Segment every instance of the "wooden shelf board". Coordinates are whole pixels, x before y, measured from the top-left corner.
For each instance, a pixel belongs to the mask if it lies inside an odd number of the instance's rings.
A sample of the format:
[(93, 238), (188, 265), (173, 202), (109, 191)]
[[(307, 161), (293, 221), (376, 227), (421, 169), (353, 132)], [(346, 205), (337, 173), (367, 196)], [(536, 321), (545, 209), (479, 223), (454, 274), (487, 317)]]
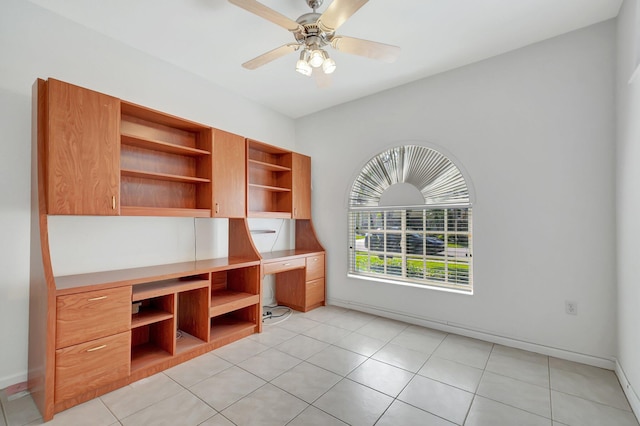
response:
[(276, 218), (291, 219), (292, 215), (291, 216), (291, 212), (275, 212), (255, 211), (248, 211), (247, 213), (247, 217), (258, 218)]
[(205, 130), (209, 128), (208, 126), (188, 120), (146, 107), (135, 104), (124, 100), (120, 100), (122, 119), (125, 120), (127, 115), (133, 117), (142, 119), (167, 126), (188, 131), (197, 132)]
[(209, 151), (188, 147), (151, 139), (144, 138), (131, 134), (121, 133), (121, 144), (168, 153), (189, 156), (195, 156), (193, 157), (210, 155)]
[(263, 190), (274, 192), (291, 192), (291, 188), (278, 187), (274, 186), (263, 185), (250, 183), (249, 182), (248, 186), (250, 189)]
[(155, 345), (150, 343), (134, 346), (131, 351), (131, 371), (146, 368), (152, 365), (165, 360), (171, 358), (171, 354)]
[(162, 173), (150, 172), (128, 169), (121, 169), (121, 176), (135, 177), (140, 178), (168, 181), (186, 183), (210, 183), (211, 180), (207, 178), (193, 177), (189, 176), (175, 175)]
[(225, 257), (218, 258), (132, 268), (55, 277), (56, 291), (56, 296), (78, 293), (84, 291), (133, 285), (134, 290), (139, 285), (169, 279), (240, 268), (260, 265), (260, 260), (247, 257)]
[(201, 340), (196, 337), (189, 334), (182, 330), (180, 330), (182, 336), (176, 340), (176, 354), (184, 353), (194, 348), (202, 345), (207, 343)]
[(284, 172), (291, 171), (290, 167), (283, 166), (276, 164), (264, 162), (262, 161), (249, 159), (248, 162), (250, 167), (253, 166), (266, 170), (280, 172)]
[(218, 291), (212, 292), (211, 299), (210, 317), (214, 317), (228, 313), (242, 308), (260, 303), (260, 295), (228, 290), (222, 290)]
[(256, 324), (252, 322), (235, 319), (227, 317), (214, 318), (211, 325), (210, 342), (214, 343), (214, 342), (232, 338), (235, 335), (241, 335), (252, 334), (256, 326)]
[(132, 288), (132, 301), (138, 301), (151, 298), (195, 289), (208, 287), (210, 284), (209, 280), (195, 279), (171, 279), (137, 285)]
[(122, 216), (159, 216), (182, 217), (211, 217), (211, 209), (198, 209), (176, 208), (148, 207), (142, 206), (120, 206), (120, 212)]
[(155, 309), (149, 309), (141, 308), (140, 312), (136, 314), (132, 314), (131, 323), (131, 329), (147, 325), (169, 319), (170, 319), (174, 316), (169, 312), (163, 311)]

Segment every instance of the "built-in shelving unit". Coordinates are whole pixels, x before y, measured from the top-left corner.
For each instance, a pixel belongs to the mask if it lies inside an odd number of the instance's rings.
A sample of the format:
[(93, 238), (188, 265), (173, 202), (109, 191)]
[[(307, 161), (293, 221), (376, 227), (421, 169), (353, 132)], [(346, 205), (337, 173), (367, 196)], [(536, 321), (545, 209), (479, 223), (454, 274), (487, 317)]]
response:
[[(324, 303), (324, 253), (310, 221), (310, 157), (176, 117), (54, 79), (34, 83), (34, 145), (32, 160), (32, 193), (37, 203), (32, 203), (29, 359), (29, 390), (45, 421), (51, 420), (54, 414), (262, 330), (261, 282), (263, 273), (277, 273), (281, 301), (305, 311)], [(228, 222), (228, 257), (54, 277), (49, 248), (48, 215), (119, 215), (227, 218)], [(296, 219), (295, 250), (261, 256), (252, 242), (247, 217)], [(276, 233), (271, 229), (253, 230), (253, 233)]]
[(292, 218), (292, 152), (256, 141), (247, 139), (247, 168), (248, 172), (247, 195), (247, 217), (280, 218)]
[(205, 217), (211, 217), (211, 190), (212, 168), (211, 164), (212, 138), (212, 130), (207, 127), (129, 103), (121, 102), (120, 133), (120, 202), (121, 214), (174, 215)]

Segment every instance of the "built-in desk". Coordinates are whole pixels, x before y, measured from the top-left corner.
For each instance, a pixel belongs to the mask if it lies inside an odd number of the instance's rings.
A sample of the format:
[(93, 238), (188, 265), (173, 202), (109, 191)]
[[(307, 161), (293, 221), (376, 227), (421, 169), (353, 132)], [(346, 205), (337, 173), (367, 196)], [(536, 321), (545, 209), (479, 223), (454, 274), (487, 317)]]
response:
[(325, 256), (324, 251), (311, 251), (299, 250), (286, 250), (274, 252), (261, 253), (262, 258), (261, 262), (262, 276), (275, 273), (276, 279), (276, 297), (277, 303), (299, 311), (305, 312), (325, 304)]

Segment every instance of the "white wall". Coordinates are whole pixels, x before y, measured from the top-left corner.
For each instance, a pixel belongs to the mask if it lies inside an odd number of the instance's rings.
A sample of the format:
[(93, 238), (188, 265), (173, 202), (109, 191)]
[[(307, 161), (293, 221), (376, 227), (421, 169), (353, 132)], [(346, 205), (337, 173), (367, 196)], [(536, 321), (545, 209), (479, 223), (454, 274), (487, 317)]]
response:
[[(330, 302), (445, 328), (494, 340), (511, 339), (509, 343), (612, 368), (616, 348), (615, 225), (614, 217), (615, 79), (615, 21), (610, 21), (305, 117), (296, 121), (297, 150), (313, 157), (313, 220), (328, 255), (328, 298)], [(357, 172), (373, 156), (389, 147), (409, 141), (442, 149), (466, 169), (475, 189), (474, 222), (474, 296), (470, 296), (347, 278), (347, 196)], [(565, 314), (565, 299), (578, 302), (578, 316)]]
[(617, 174), (617, 261), (618, 283), (618, 346), (617, 355), (620, 369), (623, 373), (622, 383), (628, 398), (636, 413), (640, 413), (640, 291), (638, 266), (640, 257), (640, 220), (640, 141), (640, 75), (628, 83), (636, 64), (640, 62), (640, 41), (639, 12), (640, 2), (636, 0), (624, 0), (618, 19), (618, 70), (617, 111), (618, 115)]
[[(26, 380), (28, 328), (31, 113), (31, 89), (35, 79), (53, 77), (192, 120), (290, 149), (294, 147), (294, 125), (292, 120), (229, 92), (223, 88), (105, 37), (32, 4), (21, 0), (3, 0), (0, 12), (0, 125), (2, 132), (0, 147), (0, 343), (0, 388)], [(198, 256), (203, 257), (226, 250), (226, 227), (211, 219), (147, 218), (125, 218), (56, 217), (51, 219), (53, 270), (59, 275), (191, 259), (195, 256), (195, 233), (200, 240)], [(278, 246), (291, 239), (285, 235), (277, 240)], [(204, 240), (208, 234), (212, 240)]]

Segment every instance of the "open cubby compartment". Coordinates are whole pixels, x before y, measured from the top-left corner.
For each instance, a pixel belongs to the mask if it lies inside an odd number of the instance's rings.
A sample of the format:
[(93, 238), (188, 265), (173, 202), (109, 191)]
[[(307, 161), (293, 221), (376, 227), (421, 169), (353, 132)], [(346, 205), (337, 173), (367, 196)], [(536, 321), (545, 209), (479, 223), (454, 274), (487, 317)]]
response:
[(247, 140), (248, 189), (247, 193), (248, 215), (254, 217), (273, 217), (290, 218), (292, 209), (292, 152), (255, 141)]
[(131, 104), (123, 102), (121, 106), (121, 120), (120, 124), (121, 140), (120, 152), (121, 192), (121, 213), (137, 215), (163, 215), (210, 216), (212, 202), (211, 189), (212, 167), (211, 157), (212, 145), (212, 129), (205, 126)]
[(260, 309), (260, 266), (252, 266), (216, 272), (212, 273), (211, 286), (210, 316), (214, 317), (226, 314), (243, 308), (250, 307), (256, 309)]
[(213, 317), (211, 321), (210, 342), (214, 343), (214, 347), (219, 347), (260, 331), (261, 314), (259, 305), (248, 306), (223, 315)]
[(181, 353), (197, 346), (208, 342), (210, 333), (209, 324), (209, 309), (210, 291), (209, 286), (201, 288), (198, 288), (178, 293), (177, 337), (176, 348), (177, 353)]
[(175, 337), (176, 323), (174, 315), (175, 311), (175, 294), (168, 294), (160, 296), (138, 300), (141, 304), (137, 314), (132, 314), (131, 331), (131, 369), (135, 370), (163, 360), (175, 354)]

